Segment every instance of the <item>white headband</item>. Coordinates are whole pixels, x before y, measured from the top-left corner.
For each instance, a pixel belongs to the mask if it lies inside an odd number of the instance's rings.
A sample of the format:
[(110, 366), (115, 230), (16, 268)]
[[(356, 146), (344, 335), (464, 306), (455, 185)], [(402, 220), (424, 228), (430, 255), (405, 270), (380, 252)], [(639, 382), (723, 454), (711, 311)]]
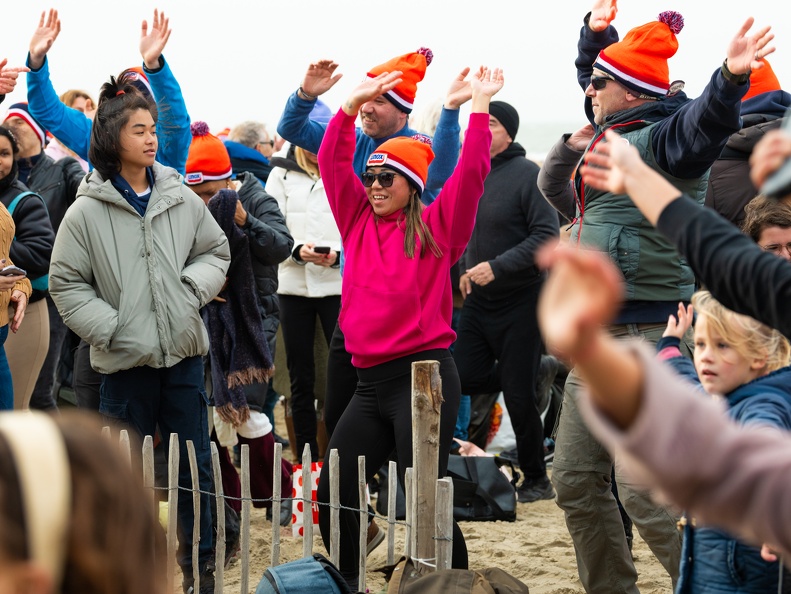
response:
[(63, 574), (71, 505), (71, 479), (69, 462), (61, 431), (48, 414), (28, 411), (0, 413), (0, 432), (9, 444), (19, 481), (19, 487), (23, 503), (30, 560), (48, 570), (53, 580), (53, 591), (59, 591)]

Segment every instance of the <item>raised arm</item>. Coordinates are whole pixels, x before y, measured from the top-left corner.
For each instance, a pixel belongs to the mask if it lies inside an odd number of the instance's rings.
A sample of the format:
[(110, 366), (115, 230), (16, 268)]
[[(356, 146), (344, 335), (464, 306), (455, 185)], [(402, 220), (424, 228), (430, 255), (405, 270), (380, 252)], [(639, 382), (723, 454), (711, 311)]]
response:
[(46, 56), (61, 31), (61, 23), (56, 10), (50, 8), (49, 12), (42, 12), (39, 23), (30, 41), (27, 65), (30, 69), (27, 75), (27, 91), (30, 114), (39, 121), (43, 127), (84, 160), (88, 160), (88, 152), (92, 122), (85, 114), (64, 105), (60, 100), (51, 82)]
[(326, 130), (326, 125), (310, 120), (309, 115), (317, 98), (335, 85), (343, 75), (336, 72), (338, 64), (331, 60), (324, 59), (310, 64), (299, 88), (288, 99), (276, 131), (281, 137), (295, 145), (317, 154)]
[(157, 127), (159, 142), (157, 160), (163, 164), (172, 167), (183, 175), (185, 171), (186, 161), (191, 141), (190, 120), (180, 87), (162, 54), (172, 31), (169, 26), (169, 20), (164, 13), (155, 9), (150, 29), (146, 20), (141, 23), (140, 53), (143, 59), (143, 67), (154, 94), (159, 112)]

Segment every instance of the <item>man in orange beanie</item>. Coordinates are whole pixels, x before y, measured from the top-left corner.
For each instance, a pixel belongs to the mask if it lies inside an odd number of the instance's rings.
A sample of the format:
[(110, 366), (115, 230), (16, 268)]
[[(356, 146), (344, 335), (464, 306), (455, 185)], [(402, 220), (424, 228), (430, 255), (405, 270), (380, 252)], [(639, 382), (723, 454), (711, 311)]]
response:
[(742, 128), (731, 135), (718, 160), (712, 165), (706, 197), (705, 205), (713, 208), (724, 217), (740, 227), (746, 218), (745, 207), (758, 193), (749, 176), (749, 160), (755, 145), (768, 131), (779, 128), (784, 121), (784, 117), (791, 105), (791, 94), (783, 90), (775, 73), (767, 60), (763, 60), (765, 66), (750, 73), (750, 89), (742, 99), (741, 110)]
[[(640, 338), (653, 344), (661, 338), (669, 316), (677, 311), (679, 302), (688, 302), (696, 284), (691, 268), (641, 214), (629, 197), (586, 186), (576, 167), (585, 154), (603, 140), (604, 131), (612, 128), (639, 150), (644, 160), (678, 188), (703, 204), (709, 171), (730, 136), (740, 128), (741, 100), (749, 90), (750, 72), (763, 68), (763, 58), (774, 50), (768, 26), (749, 36), (753, 20), (748, 18), (726, 49), (725, 58), (698, 99), (690, 100), (682, 91), (682, 83), (671, 83), (668, 60), (675, 54), (684, 19), (676, 12), (662, 12), (656, 20), (630, 30), (621, 41), (611, 23), (618, 9), (615, 0), (595, 0), (592, 11), (585, 18), (578, 45), (577, 78), (585, 94), (585, 111), (592, 126), (562, 138), (548, 153), (538, 182), (543, 193), (561, 213), (572, 219), (570, 242), (579, 247), (607, 253), (625, 277), (626, 298), (609, 329), (613, 336), (629, 339)], [(636, 574), (611, 481), (614, 460), (587, 430), (577, 407), (578, 395), (585, 385), (573, 368), (567, 378), (557, 437), (552, 480), (575, 547), (580, 578), (587, 592), (637, 593)], [(621, 503), (646, 542), (675, 582), (682, 554), (675, 514), (655, 504), (647, 494), (621, 474), (616, 463), (615, 474)], [(689, 356), (691, 346), (682, 340), (682, 347)]]

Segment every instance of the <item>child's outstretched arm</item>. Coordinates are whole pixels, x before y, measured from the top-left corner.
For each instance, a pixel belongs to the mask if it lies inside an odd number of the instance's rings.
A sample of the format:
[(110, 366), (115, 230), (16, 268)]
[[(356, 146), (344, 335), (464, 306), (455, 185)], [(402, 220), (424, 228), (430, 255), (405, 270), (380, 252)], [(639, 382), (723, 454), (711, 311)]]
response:
[(542, 291), (538, 308), (539, 323), (546, 346), (552, 352), (574, 366), (589, 386), (594, 404), (620, 428), (628, 427), (635, 418), (640, 407), (644, 371), (640, 361), (616, 342), (603, 328), (615, 317), (623, 294), (623, 282), (619, 272), (603, 254), (563, 247), (545, 246), (537, 256), (538, 265), (552, 269)]

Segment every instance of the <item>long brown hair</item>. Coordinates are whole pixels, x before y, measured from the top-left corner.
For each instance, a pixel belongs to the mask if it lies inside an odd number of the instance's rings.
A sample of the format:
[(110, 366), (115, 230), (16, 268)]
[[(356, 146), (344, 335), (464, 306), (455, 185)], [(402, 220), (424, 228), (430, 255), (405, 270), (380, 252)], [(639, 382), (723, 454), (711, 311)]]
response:
[(409, 259), (414, 258), (417, 239), (419, 239), (421, 247), (419, 256), (422, 257), (426, 252), (427, 246), (435, 256), (439, 258), (443, 255), (430, 230), (426, 225), (421, 216), (422, 211), (425, 207), (420, 200), (418, 191), (414, 187), (411, 182), (409, 182), (411, 193), (409, 201), (403, 210), (404, 224), (405, 231), (404, 248), (405, 254)]

